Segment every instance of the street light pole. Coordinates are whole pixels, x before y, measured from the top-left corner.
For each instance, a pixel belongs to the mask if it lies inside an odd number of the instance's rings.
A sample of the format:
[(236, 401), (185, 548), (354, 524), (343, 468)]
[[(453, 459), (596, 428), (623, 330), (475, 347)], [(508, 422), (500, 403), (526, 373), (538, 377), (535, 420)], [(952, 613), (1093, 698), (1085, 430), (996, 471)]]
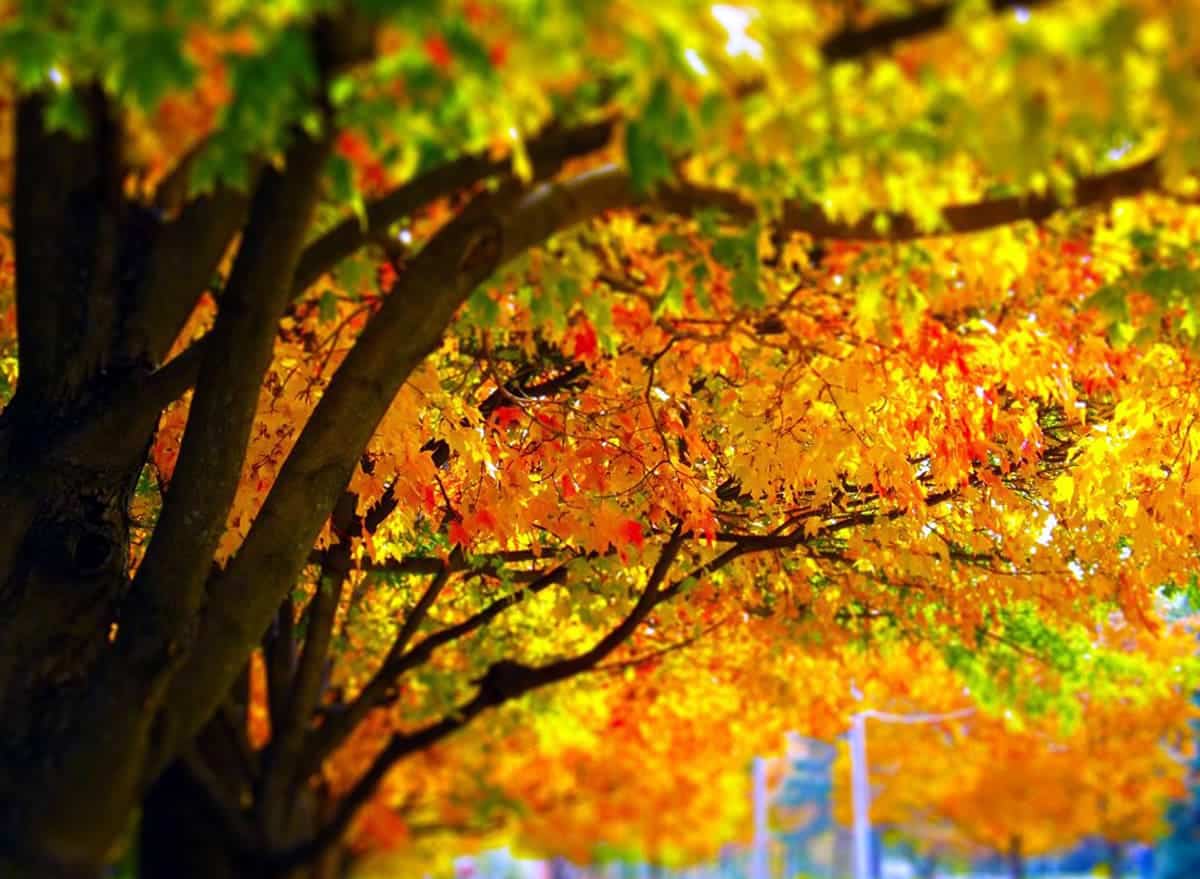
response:
[(871, 879), (871, 838), (870, 807), (871, 795), (866, 737), (866, 722), (868, 718), (890, 723), (909, 724), (937, 723), (967, 717), (974, 713), (973, 707), (937, 714), (897, 714), (872, 710), (864, 710), (853, 715), (849, 735), (852, 766), (853, 833), (854, 851), (854, 879)]
[(850, 731), (850, 745), (852, 768), (853, 832), (853, 866), (855, 879), (869, 879), (870, 865), (870, 799), (869, 772), (866, 745), (866, 712), (853, 714)]
[(762, 757), (755, 757), (753, 763), (753, 809), (754, 831), (751, 856), (750, 879), (768, 879), (768, 817), (766, 760)]

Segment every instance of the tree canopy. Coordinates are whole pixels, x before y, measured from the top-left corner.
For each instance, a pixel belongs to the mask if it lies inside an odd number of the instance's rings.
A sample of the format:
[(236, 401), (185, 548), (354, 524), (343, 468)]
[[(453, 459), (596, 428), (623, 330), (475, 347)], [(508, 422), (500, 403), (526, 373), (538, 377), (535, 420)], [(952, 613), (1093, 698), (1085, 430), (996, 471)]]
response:
[[(139, 806), (143, 871), (178, 876), (180, 852), (197, 849), (197, 877), (331, 870), (345, 841), (398, 834), (406, 764), (438, 792), (437, 754), (455, 740), (588, 760), (538, 726), (539, 690), (562, 681), (605, 715), (634, 767), (656, 747), (610, 719), (661, 710), (662, 721), (784, 696), (774, 651), (799, 664), (845, 650), (917, 643), (1001, 688), (1014, 650), (1031, 650), (1056, 667), (1096, 646), (1098, 622), (1116, 612), (1140, 639), (1161, 632), (1160, 599), (1196, 588), (1198, 409), (1197, 41), (1189, 2), (1076, 2), (646, 4), (521, 0), (85, 2), (0, 5), (5, 180), (0, 295), (0, 705), (0, 838), (10, 861), (32, 871), (97, 869), (126, 845)], [(439, 817), (468, 834), (479, 815)], [(716, 761), (722, 743), (693, 743)]]

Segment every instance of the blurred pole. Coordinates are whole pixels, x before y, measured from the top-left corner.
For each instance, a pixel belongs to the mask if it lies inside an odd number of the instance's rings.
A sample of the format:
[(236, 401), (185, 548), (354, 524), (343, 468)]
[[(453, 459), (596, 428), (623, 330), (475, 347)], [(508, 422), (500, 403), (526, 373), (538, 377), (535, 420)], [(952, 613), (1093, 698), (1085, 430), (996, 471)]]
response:
[(852, 768), (853, 838), (853, 859), (854, 879), (870, 879), (870, 792), (866, 745), (866, 717), (864, 713), (858, 713), (853, 716), (850, 733), (850, 745)]
[(750, 870), (750, 879), (768, 879), (768, 844), (766, 763), (765, 758), (755, 757), (753, 763), (752, 776), (754, 833), (752, 847)]

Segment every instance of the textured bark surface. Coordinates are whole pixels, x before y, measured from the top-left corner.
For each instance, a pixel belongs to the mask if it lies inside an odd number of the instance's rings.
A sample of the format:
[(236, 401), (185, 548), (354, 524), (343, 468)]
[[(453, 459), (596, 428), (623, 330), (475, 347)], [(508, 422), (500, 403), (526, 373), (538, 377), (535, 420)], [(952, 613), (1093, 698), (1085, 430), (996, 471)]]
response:
[[(147, 742), (148, 718), (140, 716), (135, 695), (141, 682), (130, 679), (123, 690), (96, 686), (96, 679), (113, 650), (113, 639), (129, 589), (130, 500), (152, 433), (147, 425), (129, 439), (127, 454), (116, 454), (114, 445), (94, 446), (94, 454), (60, 443), (103, 395), (110, 376), (98, 376), (64, 389), (57, 405), (40, 409), (12, 406), (3, 418), (6, 441), (0, 449), (0, 489), (7, 514), (0, 556), (0, 728), (0, 852), (38, 865), (39, 875), (77, 864), (84, 874), (107, 858), (128, 822)], [(106, 763), (105, 784), (91, 790), (79, 786), (69, 757), (83, 742), (96, 749)], [(100, 723), (119, 710), (120, 722)]]
[[(42, 101), (35, 95), (22, 102), (18, 115), (13, 215), (21, 370), (16, 395), (0, 417), (0, 607), (0, 854), (35, 866), (38, 875), (85, 875), (105, 859), (127, 824), (149, 725), (138, 713), (138, 680), (116, 690), (96, 686), (129, 588), (129, 502), (153, 433), (157, 412), (126, 420), (118, 434), (97, 432), (79, 441), (120, 389), (138, 387), (149, 368), (115, 354), (125, 316), (142, 276), (142, 259), (154, 234), (154, 222), (121, 197), (118, 132), (104, 97), (95, 89), (82, 92), (90, 123), (88, 136), (78, 140), (42, 129)], [(88, 791), (77, 786), (79, 766), (70, 758), (84, 741), (107, 766), (104, 785)], [(96, 723), (120, 710), (119, 723)]]

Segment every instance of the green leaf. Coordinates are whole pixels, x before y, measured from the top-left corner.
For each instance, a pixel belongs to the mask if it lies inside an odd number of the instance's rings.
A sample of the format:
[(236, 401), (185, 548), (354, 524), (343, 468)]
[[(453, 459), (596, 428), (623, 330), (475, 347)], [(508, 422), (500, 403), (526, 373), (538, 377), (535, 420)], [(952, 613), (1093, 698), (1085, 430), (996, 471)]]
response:
[(683, 285), (677, 274), (674, 266), (672, 266), (667, 284), (653, 310), (653, 316), (657, 318), (664, 314), (672, 315), (681, 313), (683, 308)]
[(324, 323), (332, 322), (337, 317), (337, 300), (333, 292), (327, 290), (321, 297), (318, 303), (319, 314), (320, 320)]
[(627, 126), (625, 136), (625, 151), (633, 187), (636, 193), (649, 193), (659, 181), (670, 179), (672, 172), (669, 156), (661, 143), (642, 122), (634, 121)]
[(759, 308), (765, 305), (766, 301), (759, 282), (757, 266), (749, 268), (744, 268), (735, 273), (732, 280), (732, 290), (733, 298), (736, 304), (752, 308)]
[(481, 327), (493, 326), (500, 320), (500, 308), (498, 303), (489, 293), (486, 287), (478, 287), (467, 300), (467, 317), (469, 322)]
[(1129, 315), (1126, 291), (1123, 287), (1113, 284), (1108, 284), (1098, 290), (1084, 302), (1085, 307), (1095, 308), (1099, 310), (1113, 322), (1129, 320)]
[(12, 64), (15, 72), (18, 90), (29, 91), (37, 88), (46, 82), (58, 52), (59, 38), (52, 32), (18, 22), (0, 31), (0, 55)]
[(119, 91), (145, 110), (152, 109), (167, 92), (176, 89), (185, 89), (192, 85), (196, 72), (194, 65), (183, 52), (184, 38), (178, 28), (162, 27), (126, 34), (121, 47), (122, 65), (118, 75)]

